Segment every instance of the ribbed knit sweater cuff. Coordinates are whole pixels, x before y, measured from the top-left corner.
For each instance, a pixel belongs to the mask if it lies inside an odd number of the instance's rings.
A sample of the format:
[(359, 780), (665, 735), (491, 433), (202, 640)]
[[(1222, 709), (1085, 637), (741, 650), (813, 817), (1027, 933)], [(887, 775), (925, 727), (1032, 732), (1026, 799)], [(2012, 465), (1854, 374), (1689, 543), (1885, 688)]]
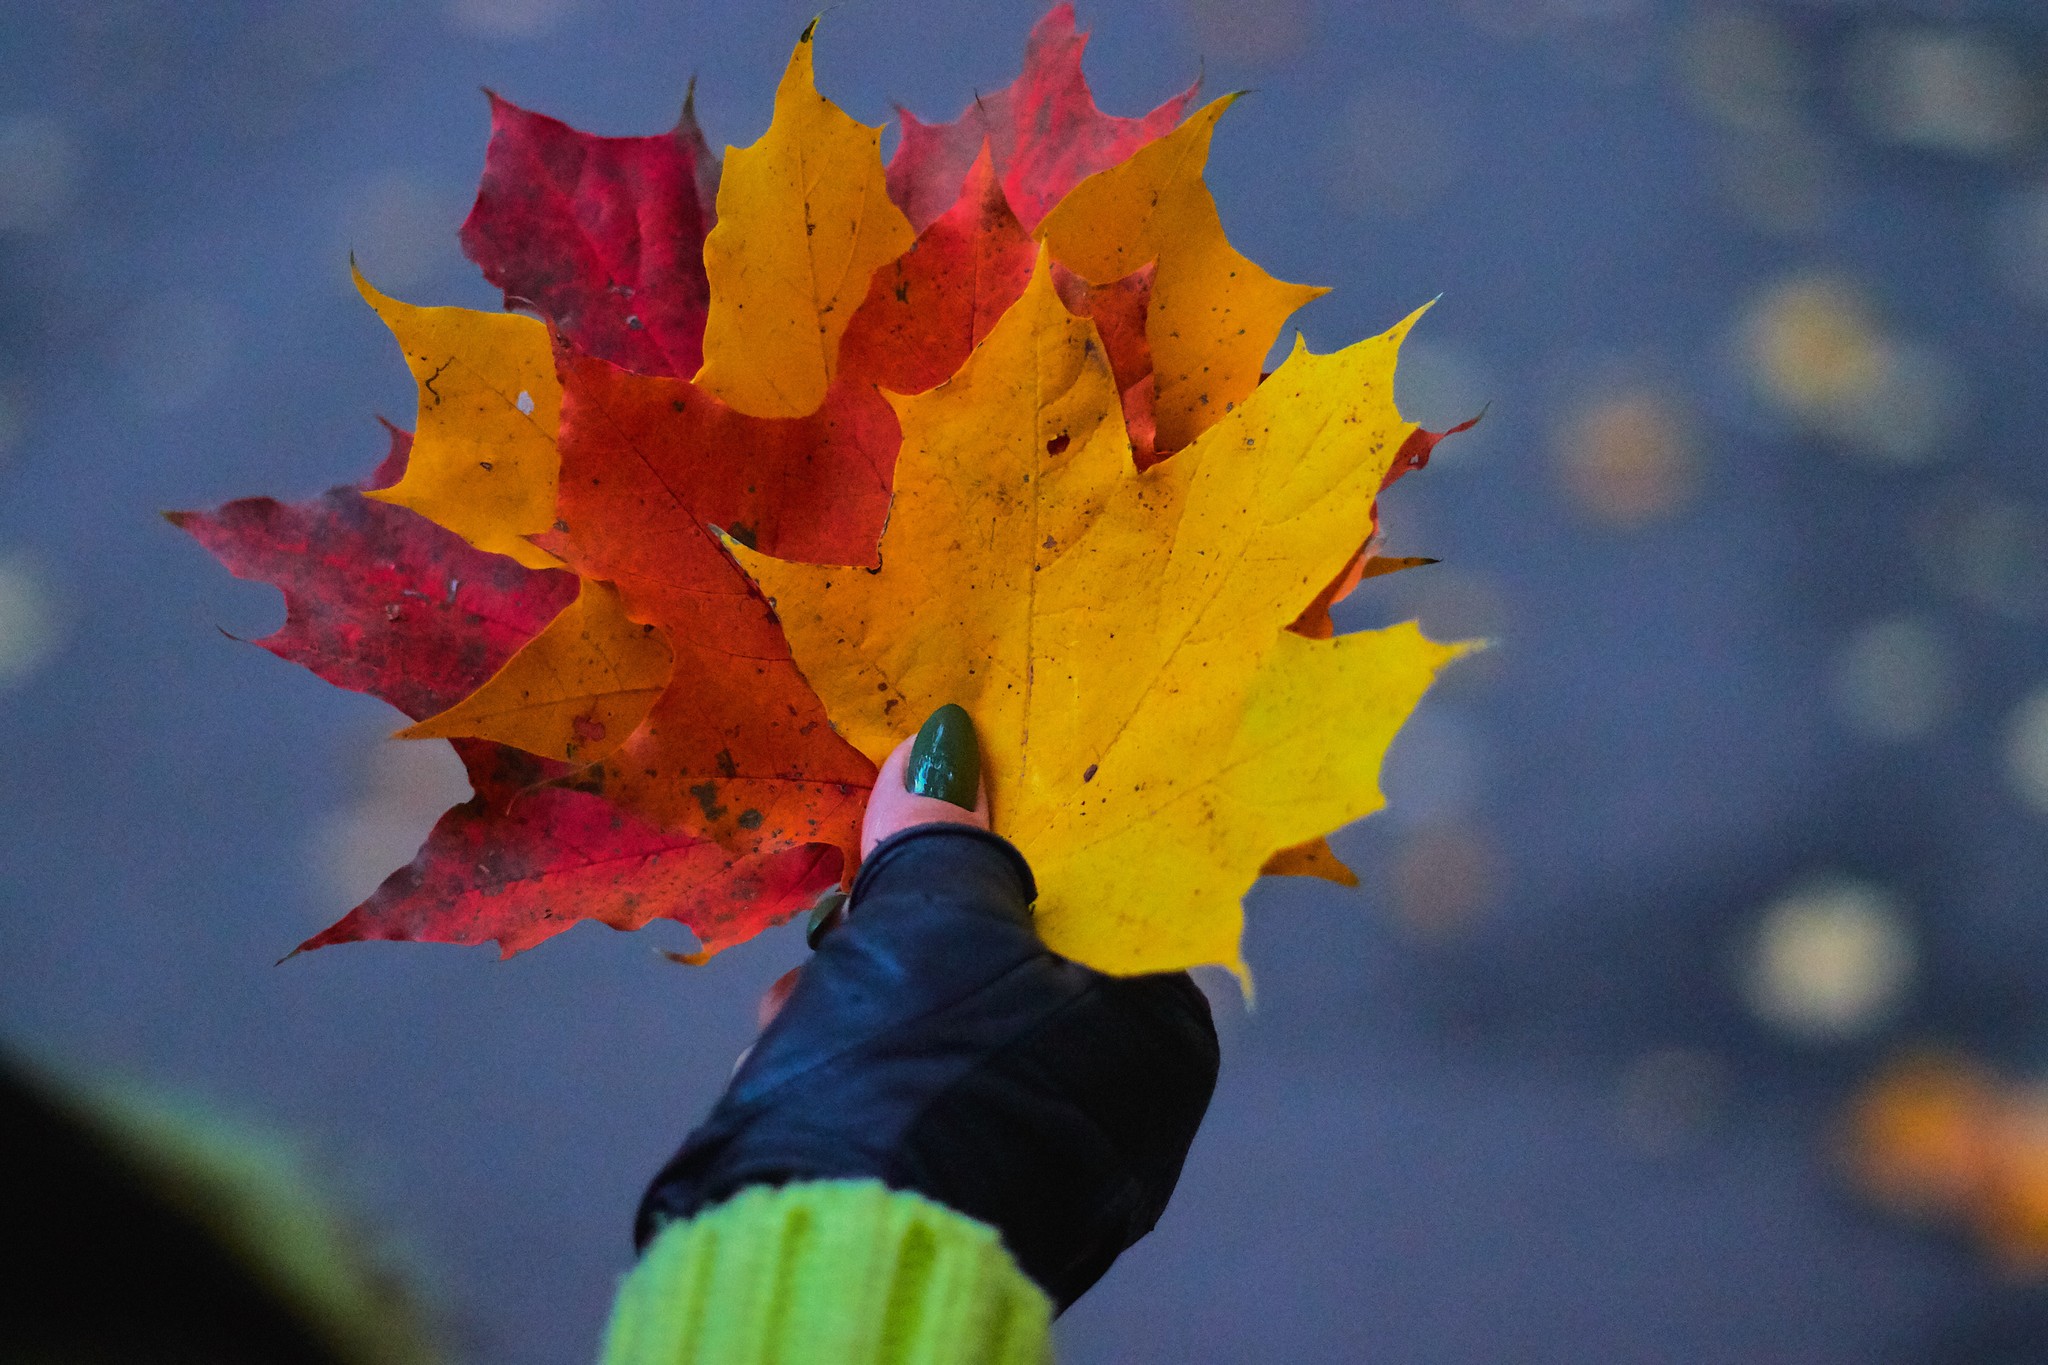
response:
[(1050, 1301), (1016, 1265), (992, 1228), (914, 1194), (863, 1180), (806, 1182), (779, 1187), (753, 1187), (695, 1217), (664, 1227), (618, 1291), (602, 1365), (926, 1365), (1043, 1365), (1050, 1360)]

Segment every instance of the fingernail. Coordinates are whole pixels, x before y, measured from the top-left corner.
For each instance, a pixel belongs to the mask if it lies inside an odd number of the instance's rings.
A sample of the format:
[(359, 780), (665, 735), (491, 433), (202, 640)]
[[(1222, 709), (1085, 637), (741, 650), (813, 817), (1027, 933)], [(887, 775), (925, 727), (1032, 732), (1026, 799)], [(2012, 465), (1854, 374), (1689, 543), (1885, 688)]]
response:
[(821, 894), (810, 911), (805, 935), (807, 946), (815, 951), (824, 938), (845, 920), (846, 892), (832, 887)]
[(980, 754), (974, 724), (966, 711), (956, 704), (946, 704), (934, 712), (922, 726), (912, 746), (905, 774), (905, 788), (912, 794), (940, 799), (970, 811), (976, 807), (980, 778)]

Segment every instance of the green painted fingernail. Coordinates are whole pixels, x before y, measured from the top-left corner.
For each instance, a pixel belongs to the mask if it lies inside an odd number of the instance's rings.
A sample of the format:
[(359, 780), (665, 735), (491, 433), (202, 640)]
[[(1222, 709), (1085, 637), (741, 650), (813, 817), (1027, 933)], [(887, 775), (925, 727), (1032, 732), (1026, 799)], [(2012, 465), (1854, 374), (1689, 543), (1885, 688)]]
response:
[(824, 938), (846, 919), (845, 908), (848, 898), (845, 892), (837, 888), (829, 888), (820, 895), (811, 910), (806, 930), (806, 945), (815, 951)]
[(980, 754), (974, 725), (966, 710), (955, 704), (946, 704), (934, 712), (922, 726), (912, 746), (905, 774), (905, 788), (912, 794), (940, 799), (970, 811), (976, 808), (980, 779)]

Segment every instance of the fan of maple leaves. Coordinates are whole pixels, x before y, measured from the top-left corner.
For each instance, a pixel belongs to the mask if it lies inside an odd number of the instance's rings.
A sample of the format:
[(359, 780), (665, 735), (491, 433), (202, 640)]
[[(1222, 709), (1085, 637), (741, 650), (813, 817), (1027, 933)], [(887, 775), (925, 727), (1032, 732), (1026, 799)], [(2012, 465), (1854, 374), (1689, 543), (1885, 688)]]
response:
[(475, 793), (440, 819), (414, 861), (300, 950), (365, 939), (497, 944), (509, 956), (588, 918), (625, 930), (671, 918), (695, 933), (699, 961), (793, 915), (850, 875), (875, 762), (943, 700), (969, 704), (989, 750), (997, 824), (1033, 858), (1047, 941), (1078, 959), (1121, 972), (1239, 961), (1240, 897), (1259, 872), (1353, 879), (1318, 836), (1377, 807), (1379, 758), (1439, 666), (1457, 652), (1405, 627), (1334, 638), (1328, 608), (1367, 576), (1425, 561), (1376, 558), (1375, 495), (1442, 438), (1401, 421), (1390, 398), (1395, 349), (1409, 324), (1326, 358), (1297, 353), (1269, 378), (1260, 369), (1287, 316), (1323, 290), (1277, 281), (1228, 245), (1201, 172), (1226, 96), (1190, 113), (1193, 87), (1138, 119), (1101, 114), (1084, 79), (1072, 7), (1060, 4), (1035, 27), (1018, 81), (941, 125), (903, 113), (896, 154), (815, 91), (807, 28), (784, 75), (768, 133), (718, 164), (687, 105), (677, 129), (658, 137), (595, 137), (492, 96), (492, 137), (462, 246), (506, 299), (506, 313), (411, 306), (357, 283), (396, 336), (420, 388), (416, 434), (391, 429), (389, 454), (369, 480), (294, 506), (259, 497), (172, 518), (238, 575), (281, 587), (288, 619), (260, 645), (337, 685), (383, 698), (415, 721), (402, 737), (452, 741)]

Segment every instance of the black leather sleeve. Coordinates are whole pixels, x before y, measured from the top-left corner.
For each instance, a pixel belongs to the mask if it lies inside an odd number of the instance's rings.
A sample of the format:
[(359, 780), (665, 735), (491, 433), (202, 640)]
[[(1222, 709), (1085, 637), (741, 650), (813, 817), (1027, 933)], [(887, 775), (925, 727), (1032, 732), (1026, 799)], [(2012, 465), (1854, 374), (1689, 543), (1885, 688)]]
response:
[(1125, 978), (1104, 975), (1049, 953), (1032, 926), (1033, 878), (1018, 850), (994, 834), (942, 823), (905, 830), (874, 849), (854, 884), (847, 923), (824, 939), (780, 1015), (763, 1035), (712, 1112), (655, 1179), (640, 1207), (636, 1233), (643, 1247), (666, 1220), (690, 1216), (752, 1184), (870, 1177), (923, 1195), (997, 1228), (1021, 1266), (1063, 1310), (1159, 1220), (1213, 1092), (1220, 1056), (1207, 1001), (1185, 973)]

